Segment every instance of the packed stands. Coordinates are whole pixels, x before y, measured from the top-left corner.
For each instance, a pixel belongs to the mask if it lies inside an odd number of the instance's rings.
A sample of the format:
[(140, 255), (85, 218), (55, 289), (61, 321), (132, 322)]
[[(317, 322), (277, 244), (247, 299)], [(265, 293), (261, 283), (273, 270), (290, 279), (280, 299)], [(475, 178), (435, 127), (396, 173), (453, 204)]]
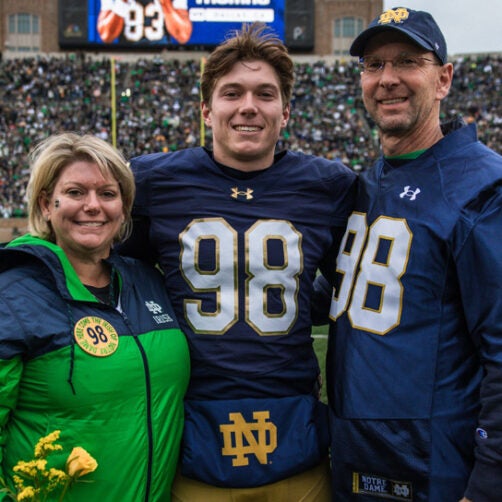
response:
[[(72, 54), (64, 57), (44, 56), (33, 58), (2, 60), (0, 64), (0, 218), (24, 216), (26, 212), (25, 190), (29, 173), (27, 154), (35, 144), (50, 134), (65, 130), (89, 132), (112, 142), (111, 97), (111, 63), (108, 57), (97, 58), (82, 54)], [(157, 56), (129, 61), (115, 60), (117, 145), (128, 158), (145, 152), (170, 151), (201, 144), (201, 125), (199, 111), (199, 90), (200, 62), (195, 60), (172, 60)], [(358, 70), (355, 62), (297, 61), (296, 66), (297, 78), (290, 121), (282, 136), (278, 149), (289, 148), (341, 160), (359, 172), (369, 165), (378, 153), (378, 141), (374, 127), (365, 112), (360, 98)], [(442, 106), (443, 119), (447, 120), (457, 114), (478, 124), (480, 139), (493, 149), (502, 153), (502, 88), (501, 81), (502, 55), (473, 56), (454, 58), (455, 72), (453, 88)], [(206, 146), (211, 147), (210, 131), (205, 129), (204, 140)]]

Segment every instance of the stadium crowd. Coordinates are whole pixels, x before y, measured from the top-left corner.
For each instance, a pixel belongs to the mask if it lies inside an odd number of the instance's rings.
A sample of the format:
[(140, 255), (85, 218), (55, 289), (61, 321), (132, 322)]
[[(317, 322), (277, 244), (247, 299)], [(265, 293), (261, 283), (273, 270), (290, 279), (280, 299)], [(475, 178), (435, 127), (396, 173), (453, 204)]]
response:
[[(0, 217), (7, 218), (26, 215), (25, 191), (29, 173), (27, 155), (31, 147), (49, 135), (61, 131), (90, 132), (108, 141), (113, 142), (113, 127), (111, 105), (111, 60), (107, 57), (98, 59), (80, 54), (71, 54), (64, 57), (46, 56), (18, 59), (5, 59), (0, 62)], [(210, 132), (201, 128), (198, 83), (201, 69), (199, 61), (142, 57), (134, 61), (114, 60), (116, 89), (116, 145), (129, 157), (148, 152), (176, 150), (201, 144), (201, 132), (205, 146), (210, 147)], [(357, 62), (351, 61), (296, 62), (296, 80), (291, 117), (288, 126), (283, 132), (278, 149), (289, 148), (332, 158), (338, 158), (358, 172), (370, 165), (379, 149), (376, 131), (364, 110), (360, 96)], [(457, 114), (478, 124), (480, 139), (491, 148), (502, 154), (502, 55), (473, 56), (455, 58), (455, 73), (452, 90), (443, 103), (442, 113), (445, 121)]]

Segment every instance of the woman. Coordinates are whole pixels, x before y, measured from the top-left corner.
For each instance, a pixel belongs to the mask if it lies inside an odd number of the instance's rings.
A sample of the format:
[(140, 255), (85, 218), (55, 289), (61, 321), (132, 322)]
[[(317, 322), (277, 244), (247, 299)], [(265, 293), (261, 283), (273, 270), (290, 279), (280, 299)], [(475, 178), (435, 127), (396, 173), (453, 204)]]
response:
[(73, 446), (81, 446), (96, 459), (99, 467), (85, 478), (91, 483), (75, 483), (64, 500), (85, 501), (96, 500), (145, 501), (170, 500), (170, 488), (176, 466), (183, 423), (183, 398), (189, 379), (189, 356), (185, 338), (176, 321), (159, 272), (139, 261), (119, 256), (112, 251), (112, 245), (126, 237), (130, 227), (130, 213), (134, 197), (134, 178), (123, 157), (107, 143), (93, 136), (66, 133), (48, 138), (35, 149), (29, 186), (29, 234), (12, 241), (0, 254), (0, 445), (1, 475), (13, 487), (12, 468), (19, 460), (33, 459), (33, 448), (39, 438), (55, 430), (61, 430), (60, 441), (64, 450), (50, 455), (51, 464), (62, 470)]

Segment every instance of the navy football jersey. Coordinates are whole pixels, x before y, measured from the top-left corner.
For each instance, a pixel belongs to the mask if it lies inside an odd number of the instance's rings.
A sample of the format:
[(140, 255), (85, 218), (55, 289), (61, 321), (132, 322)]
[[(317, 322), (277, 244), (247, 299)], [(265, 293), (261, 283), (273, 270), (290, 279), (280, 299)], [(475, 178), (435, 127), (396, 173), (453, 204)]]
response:
[[(476, 141), (474, 125), (451, 133), (416, 159), (397, 166), (383, 159), (361, 176), (356, 207), (350, 218), (337, 261), (337, 271), (342, 279), (333, 296), (330, 316), (334, 322), (330, 335), (328, 357), (328, 389), (331, 411), (332, 457), (336, 492), (342, 501), (358, 495), (357, 500), (375, 500), (379, 497), (410, 501), (457, 501), (462, 498), (474, 463), (475, 431), (478, 426), (489, 435), (479, 441), (480, 458), (489, 463), (502, 441), (496, 436), (500, 430), (502, 353), (501, 335), (502, 321), (502, 261), (500, 257), (499, 231), (502, 226), (502, 158)], [(493, 368), (493, 379), (482, 384), (483, 371), (480, 361)], [(494, 392), (480, 414), (480, 394)]]
[(325, 256), (335, 256), (353, 202), (355, 174), (342, 164), (298, 153), (287, 152), (279, 156), (272, 166), (247, 179), (231, 176), (213, 161), (209, 153), (201, 147), (172, 153), (147, 155), (131, 160), (137, 183), (137, 194), (134, 213), (148, 228), (147, 241), (133, 241), (127, 245), (151, 250), (164, 271), (166, 285), (179, 320), (188, 338), (191, 351), (192, 375), (187, 397), (183, 460), (183, 473), (209, 483), (224, 486), (255, 486), (275, 481), (317, 465), (327, 454), (328, 438), (325, 410), (317, 398), (319, 367), (312, 345), (310, 305), (313, 279)]

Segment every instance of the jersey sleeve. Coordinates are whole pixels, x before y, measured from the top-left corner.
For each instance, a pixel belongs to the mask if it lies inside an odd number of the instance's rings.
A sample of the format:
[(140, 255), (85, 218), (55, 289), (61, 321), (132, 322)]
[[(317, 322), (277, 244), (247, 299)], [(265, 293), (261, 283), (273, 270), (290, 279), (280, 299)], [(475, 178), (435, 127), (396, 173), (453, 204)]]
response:
[[(336, 206), (335, 223), (335, 227), (342, 230), (342, 237), (349, 217), (354, 208), (356, 200), (358, 184), (358, 176), (351, 170), (344, 165), (340, 164), (341, 169), (339, 175), (333, 181), (332, 195), (334, 200), (338, 201)], [(341, 236), (339, 236), (339, 242), (334, 244), (337, 252), (341, 240)]]
[(316, 326), (328, 324), (329, 320), (329, 313), (333, 291), (333, 287), (329, 281), (321, 274), (316, 277), (314, 282), (314, 286), (311, 303), (311, 311), (312, 323)]
[(122, 255), (144, 260), (152, 264), (157, 263), (157, 255), (154, 253), (153, 248), (150, 244), (150, 203), (151, 199), (150, 192), (151, 168), (145, 157), (137, 157), (130, 160), (130, 165), (135, 177), (136, 192), (135, 199), (132, 210), (132, 230), (130, 235), (126, 241), (117, 246), (117, 251)]
[(342, 163), (336, 162), (336, 174), (330, 178), (328, 182), (330, 198), (333, 204), (331, 224), (332, 243), (330, 249), (324, 256), (319, 265), (321, 272), (332, 282), (333, 277), (336, 269), (336, 259), (340, 245), (344, 235), (348, 219), (354, 208), (357, 194), (357, 183), (358, 179), (356, 174)]
[(311, 305), (311, 312), (314, 325), (320, 325), (328, 323), (329, 319), (329, 311), (333, 286), (336, 284), (337, 277), (336, 268), (336, 261), (346, 228), (347, 221), (354, 208), (357, 192), (357, 177), (352, 171), (349, 175), (345, 176), (337, 183), (339, 192), (337, 198), (340, 202), (337, 208), (336, 220), (336, 224), (332, 229), (332, 244), (327, 254), (324, 256), (319, 265), (319, 269), (321, 273), (315, 280), (312, 300)]
[(343, 237), (345, 232), (348, 219), (354, 208), (356, 195), (357, 183), (357, 178), (352, 176), (346, 176), (338, 188), (338, 192), (333, 195), (334, 199), (340, 201), (336, 209), (336, 214), (334, 220), (334, 225), (331, 230), (332, 236), (332, 244), (329, 250), (319, 263), (319, 268), (323, 275), (334, 285), (336, 273), (336, 260)]
[(490, 193), (486, 191), (470, 205), (469, 212), (476, 213), (474, 226), (466, 232), (456, 260), (459, 280), (467, 325), (477, 348), (484, 375), (482, 380), (480, 396), (481, 402), (477, 428), (473, 433), (476, 439), (475, 462), (465, 496), (470, 500), (502, 501), (502, 410), (502, 258), (500, 254), (500, 230), (502, 226), (502, 187), (498, 186)]

